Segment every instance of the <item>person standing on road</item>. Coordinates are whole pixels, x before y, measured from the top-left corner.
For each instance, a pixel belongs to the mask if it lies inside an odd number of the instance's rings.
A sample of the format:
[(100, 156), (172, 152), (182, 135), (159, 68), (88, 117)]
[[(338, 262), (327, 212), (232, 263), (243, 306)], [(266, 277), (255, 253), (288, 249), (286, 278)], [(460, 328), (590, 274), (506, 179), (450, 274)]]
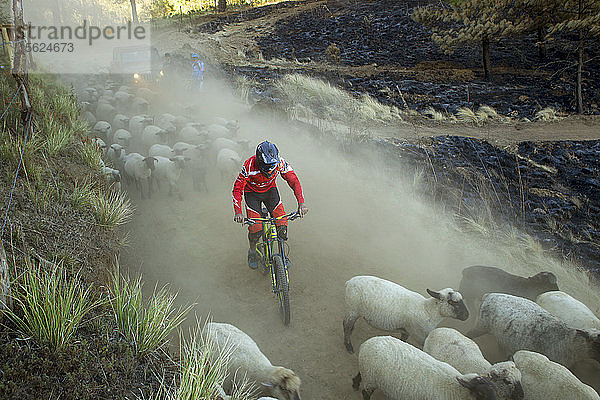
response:
[(201, 89), (203, 85), (203, 77), (205, 69), (205, 65), (203, 61), (199, 57), (198, 53), (194, 53), (192, 56), (192, 82), (197, 88)]
[[(242, 195), (244, 195), (246, 206), (246, 213), (248, 218), (260, 218), (261, 204), (265, 205), (270, 214), (274, 217), (284, 216), (285, 212), (276, 184), (278, 173), (285, 180), (293, 191), (298, 203), (298, 214), (302, 217), (308, 213), (308, 208), (305, 204), (301, 185), (297, 176), (289, 163), (279, 156), (278, 150), (274, 143), (264, 141), (257, 146), (256, 153), (245, 161), (238, 176), (233, 185), (233, 192), (234, 222), (240, 223), (244, 222), (241, 205)], [(248, 266), (255, 270), (258, 266), (258, 254), (255, 248), (262, 233), (260, 223), (248, 227), (249, 248), (248, 253)], [(287, 240), (287, 218), (283, 218), (275, 222), (279, 239)]]

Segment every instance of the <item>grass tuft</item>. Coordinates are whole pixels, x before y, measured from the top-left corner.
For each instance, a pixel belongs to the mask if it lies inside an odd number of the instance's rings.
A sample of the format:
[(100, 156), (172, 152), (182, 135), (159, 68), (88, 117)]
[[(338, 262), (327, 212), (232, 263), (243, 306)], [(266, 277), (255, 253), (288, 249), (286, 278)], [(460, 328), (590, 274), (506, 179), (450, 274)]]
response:
[(78, 275), (68, 279), (65, 271), (60, 264), (50, 264), (51, 270), (47, 271), (42, 268), (43, 264), (26, 259), (26, 268), (23, 274), (18, 277), (13, 287), (13, 302), (16, 306), (15, 311), (8, 310), (4, 311), (21, 334), (31, 337), (40, 344), (47, 345), (53, 350), (63, 349), (70, 341), (86, 314), (102, 304), (102, 300), (92, 300), (91, 287), (84, 287), (80, 281)]
[(86, 179), (83, 183), (75, 182), (71, 196), (71, 203), (74, 208), (82, 208), (87, 207), (92, 205), (96, 197), (96, 195), (93, 190), (92, 182)]
[(447, 119), (442, 112), (436, 111), (433, 107), (429, 107), (423, 111), (423, 115), (427, 116), (433, 120), (439, 122), (443, 121)]
[(463, 107), (459, 108), (456, 114), (458, 121), (468, 123), (477, 124), (481, 121), (480, 120), (476, 113), (471, 109), (467, 107)]
[(133, 206), (128, 198), (126, 193), (114, 190), (109, 190), (107, 191), (101, 190), (93, 198), (93, 209), (98, 223), (102, 226), (110, 228), (127, 223), (132, 219), (134, 210)]
[(175, 301), (177, 294), (170, 293), (165, 285), (160, 291), (155, 288), (148, 303), (145, 307), (142, 300), (142, 284), (141, 276), (132, 281), (128, 276), (121, 275), (118, 260), (111, 277), (110, 294), (110, 303), (119, 331), (128, 342), (133, 346), (136, 353), (141, 356), (147, 356), (163, 349), (166, 344), (170, 335), (181, 323), (193, 305), (176, 308)]
[(535, 116), (535, 119), (539, 121), (552, 122), (558, 121), (562, 119), (558, 111), (551, 107), (547, 107), (537, 112)]

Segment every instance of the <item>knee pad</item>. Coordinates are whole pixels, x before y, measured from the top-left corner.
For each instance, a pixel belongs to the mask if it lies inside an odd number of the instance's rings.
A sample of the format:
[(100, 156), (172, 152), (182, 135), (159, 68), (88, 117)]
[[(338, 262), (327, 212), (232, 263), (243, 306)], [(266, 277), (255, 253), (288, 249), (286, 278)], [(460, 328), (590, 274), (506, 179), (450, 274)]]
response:
[(277, 226), (277, 230), (278, 238), (282, 240), (288, 240), (287, 231), (287, 226), (285, 225), (279, 225), (281, 226)]

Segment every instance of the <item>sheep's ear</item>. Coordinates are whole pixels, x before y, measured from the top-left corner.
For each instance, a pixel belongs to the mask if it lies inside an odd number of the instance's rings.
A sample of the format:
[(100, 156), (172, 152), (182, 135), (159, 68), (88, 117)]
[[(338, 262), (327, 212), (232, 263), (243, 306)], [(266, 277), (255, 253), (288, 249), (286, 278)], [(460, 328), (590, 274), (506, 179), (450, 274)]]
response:
[(458, 383), (467, 388), (471, 388), (473, 386), (471, 382), (470, 381), (465, 379), (460, 376), (457, 376), (456, 379), (458, 382)]
[(580, 329), (576, 329), (576, 334), (582, 336), (586, 339), (591, 339), (589, 332), (585, 330)]
[(440, 296), (439, 292), (436, 292), (429, 289), (426, 289), (428, 294), (432, 297), (437, 299), (440, 300), (441, 300), (441, 296)]

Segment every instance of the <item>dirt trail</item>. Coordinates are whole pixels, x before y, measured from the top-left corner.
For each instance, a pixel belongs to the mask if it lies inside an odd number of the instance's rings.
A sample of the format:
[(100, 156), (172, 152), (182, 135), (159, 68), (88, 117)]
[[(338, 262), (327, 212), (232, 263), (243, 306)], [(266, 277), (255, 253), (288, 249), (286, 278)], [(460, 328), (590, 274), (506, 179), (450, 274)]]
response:
[[(268, 279), (246, 267), (246, 230), (232, 222), (231, 189), (233, 179), (221, 181), (216, 173), (209, 176), (209, 193), (194, 193), (186, 186), (184, 202), (171, 199), (163, 192), (157, 194), (150, 200), (138, 201), (135, 220), (131, 225), (131, 246), (121, 259), (129, 271), (142, 271), (148, 290), (157, 282), (171, 284), (183, 303), (198, 302), (194, 312), (203, 319), (210, 314), (215, 321), (232, 323), (250, 335), (274, 364), (290, 367), (301, 377), (303, 398), (329, 400), (361, 398), (351, 387), (351, 379), (357, 373), (356, 356), (345, 352), (342, 337), (342, 320), (344, 316), (344, 284), (350, 277), (363, 274), (374, 275), (397, 282), (425, 295), (425, 288), (458, 287), (461, 269), (472, 264), (497, 265), (529, 276), (536, 269), (553, 269), (570, 292), (578, 291), (588, 305), (598, 304), (598, 295), (583, 282), (580, 275), (562, 270), (559, 263), (544, 259), (521, 265), (508, 262), (506, 255), (523, 249), (501, 249), (470, 236), (457, 234), (447, 219), (411, 196), (410, 183), (387, 176), (376, 155), (365, 163), (366, 155), (342, 156), (305, 134), (284, 135), (274, 133), (290, 131), (265, 122), (255, 123), (242, 120), (242, 135), (254, 142), (265, 137), (264, 133), (279, 146), (282, 156), (291, 162), (301, 179), (310, 213), (304, 220), (290, 222), (292, 323), (289, 327), (282, 326)], [(359, 319), (353, 337), (355, 348), (368, 337), (381, 333)], [(283, 180), (278, 185), (288, 209), (297, 203)], [(446, 321), (461, 330), (465, 324)], [(493, 346), (488, 354), (494, 358)], [(600, 377), (598, 370), (591, 376)], [(374, 399), (384, 399), (380, 393)]]

